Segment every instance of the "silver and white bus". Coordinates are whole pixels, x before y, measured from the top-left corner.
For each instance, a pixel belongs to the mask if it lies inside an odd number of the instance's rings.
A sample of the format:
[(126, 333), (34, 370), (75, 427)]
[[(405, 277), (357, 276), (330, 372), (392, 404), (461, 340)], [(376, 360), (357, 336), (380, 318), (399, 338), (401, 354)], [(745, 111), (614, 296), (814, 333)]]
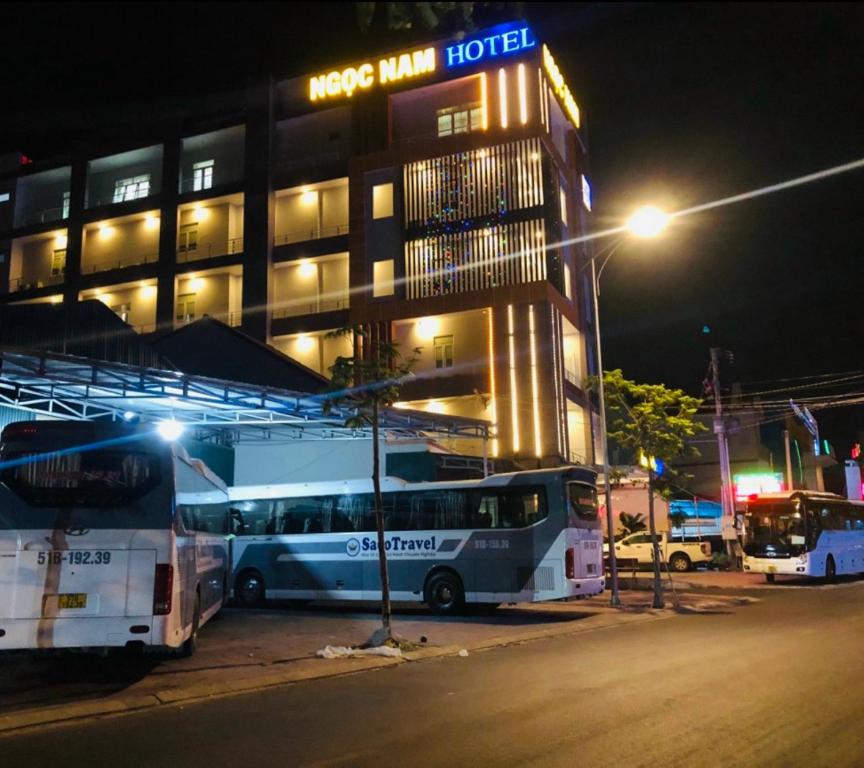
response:
[[(549, 600), (594, 595), (603, 591), (602, 540), (596, 497), (596, 474), (588, 468), (571, 467), (493, 475), (482, 480), (410, 483), (392, 477), (381, 480), (392, 599), (423, 602), (436, 613), (455, 613), (466, 603), (494, 603)], [(233, 544), (234, 594), (243, 604), (257, 604), (267, 598), (306, 600), (379, 600), (381, 596), (372, 484), (370, 480), (229, 488), (235, 537)]]
[(831, 580), (837, 575), (864, 573), (864, 503), (850, 501), (836, 494), (803, 491), (769, 494), (750, 497), (744, 518), (744, 571), (764, 573), (768, 582), (774, 582), (777, 574), (801, 576), (822, 577)]
[(219, 611), (224, 601), (229, 562), (227, 542), (222, 532), (228, 508), (227, 487), (200, 462), (189, 458), (181, 446), (164, 441), (154, 429), (122, 427), (104, 422), (17, 422), (4, 428), (0, 448), (0, 650), (127, 647), (156, 646), (187, 654), (194, 652), (199, 627)]

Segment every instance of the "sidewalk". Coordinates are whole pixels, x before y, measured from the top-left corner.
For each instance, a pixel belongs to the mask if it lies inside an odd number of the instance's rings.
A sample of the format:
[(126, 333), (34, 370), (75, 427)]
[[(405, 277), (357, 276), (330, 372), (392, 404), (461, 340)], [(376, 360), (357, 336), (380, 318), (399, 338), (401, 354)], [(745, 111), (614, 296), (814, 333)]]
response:
[[(468, 653), (549, 637), (593, 631), (632, 623), (661, 620), (675, 615), (674, 610), (651, 611), (651, 594), (636, 590), (622, 592), (623, 611), (608, 607), (609, 594), (578, 602), (512, 605), (487, 614), (448, 618), (433, 616), (420, 607), (398, 609), (394, 617), (394, 631), (421, 646), (419, 650), (404, 654), (402, 658), (317, 659), (314, 652), (328, 645), (360, 645), (381, 625), (376, 608), (349, 604), (321, 606), (298, 611), (276, 606), (260, 610), (225, 609), (221, 617), (202, 628), (198, 652), (192, 659), (167, 659), (155, 656), (102, 658), (85, 655), (34, 657), (24, 654), (0, 654), (0, 733), (82, 718), (115, 714), (181, 702), (416, 662), (431, 658)], [(733, 598), (713, 598), (720, 602), (707, 603), (703, 595), (681, 595), (685, 611), (741, 604)]]
[[(838, 577), (834, 585), (826, 585), (823, 580), (804, 577), (778, 575), (774, 584), (766, 583), (765, 575), (739, 571), (698, 570), (680, 574), (672, 573), (671, 578), (677, 591), (688, 590), (722, 590), (726, 591), (753, 590), (779, 590), (793, 588), (805, 588), (814, 589), (855, 583), (860, 581), (860, 577)], [(649, 570), (639, 570), (634, 573), (631, 569), (619, 570), (619, 583), (622, 590), (651, 590), (653, 586), (653, 573)], [(664, 591), (670, 590), (670, 577), (664, 570), (661, 574)]]

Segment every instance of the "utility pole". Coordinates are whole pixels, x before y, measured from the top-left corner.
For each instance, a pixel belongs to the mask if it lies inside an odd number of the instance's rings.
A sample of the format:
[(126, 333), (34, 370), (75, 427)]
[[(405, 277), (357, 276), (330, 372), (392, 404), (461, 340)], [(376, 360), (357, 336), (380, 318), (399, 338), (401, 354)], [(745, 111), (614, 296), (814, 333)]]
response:
[(731, 479), (731, 475), (725, 419), (723, 415), (720, 387), (720, 379), (719, 375), (720, 357), (724, 351), (714, 346), (710, 351), (711, 356), (712, 382), (715, 404), (714, 432), (717, 435), (721, 482), (722, 530), (723, 538), (726, 542), (727, 553), (734, 563), (737, 559), (734, 544), (737, 539), (737, 531), (735, 525), (735, 510)]

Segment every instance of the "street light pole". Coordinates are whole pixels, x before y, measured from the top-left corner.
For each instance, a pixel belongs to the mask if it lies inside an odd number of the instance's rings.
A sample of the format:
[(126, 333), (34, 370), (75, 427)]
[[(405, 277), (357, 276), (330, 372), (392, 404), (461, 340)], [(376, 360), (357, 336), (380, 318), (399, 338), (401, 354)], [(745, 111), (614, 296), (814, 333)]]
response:
[(591, 261), (595, 340), (599, 386), (598, 384), (602, 451), (607, 521), (607, 527), (609, 538), (609, 553), (611, 592), (610, 606), (621, 607), (618, 584), (617, 560), (614, 545), (614, 520), (612, 508), (610, 470), (608, 455), (607, 427), (605, 403), (605, 390), (603, 378), (603, 372), (599, 312), (599, 291), (595, 255)]

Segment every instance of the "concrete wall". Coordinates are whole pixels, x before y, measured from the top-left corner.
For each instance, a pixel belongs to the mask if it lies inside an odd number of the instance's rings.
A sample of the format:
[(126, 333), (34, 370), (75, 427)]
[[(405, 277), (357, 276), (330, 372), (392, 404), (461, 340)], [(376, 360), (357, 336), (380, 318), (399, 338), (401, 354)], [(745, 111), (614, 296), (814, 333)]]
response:
[(330, 339), (326, 338), (326, 332), (318, 334), (304, 334), (286, 337), (277, 337), (272, 340), (272, 345), (293, 359), (329, 378), (330, 374), (329, 367), (332, 366), (337, 356), (350, 357), (353, 353), (353, 344), (349, 337)]
[(106, 220), (106, 229), (100, 230), (94, 227), (85, 229), (83, 235), (82, 270), (84, 274), (136, 264), (158, 261), (160, 220), (157, 216), (150, 222), (143, 218), (132, 220)]

